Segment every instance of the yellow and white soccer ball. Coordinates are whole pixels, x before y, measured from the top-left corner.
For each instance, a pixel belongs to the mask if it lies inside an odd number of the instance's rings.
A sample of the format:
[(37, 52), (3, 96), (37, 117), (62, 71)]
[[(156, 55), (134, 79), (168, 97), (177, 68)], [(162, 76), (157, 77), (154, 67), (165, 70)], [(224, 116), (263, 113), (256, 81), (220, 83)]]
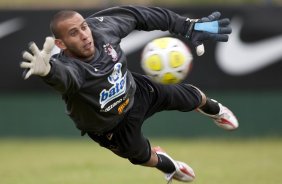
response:
[(192, 64), (193, 58), (192, 54), (187, 46), (180, 40), (176, 38), (170, 37), (164, 37), (162, 38), (154, 39), (145, 46), (142, 53), (141, 60), (141, 66), (144, 71), (146, 75), (150, 76), (153, 80), (159, 83), (166, 84), (174, 84), (179, 83), (186, 78), (191, 68)]

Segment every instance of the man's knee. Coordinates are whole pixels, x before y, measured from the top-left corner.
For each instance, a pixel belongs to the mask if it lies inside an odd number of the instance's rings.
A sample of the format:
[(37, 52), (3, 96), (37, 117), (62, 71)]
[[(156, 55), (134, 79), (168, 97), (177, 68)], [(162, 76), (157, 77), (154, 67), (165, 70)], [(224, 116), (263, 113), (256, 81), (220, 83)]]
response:
[(148, 141), (148, 146), (147, 146), (143, 149), (139, 149), (138, 151), (134, 151), (128, 159), (132, 164), (137, 165), (143, 165), (150, 161), (151, 157), (151, 148), (149, 143)]
[(207, 98), (205, 94), (197, 87), (190, 84), (192, 88), (193, 88), (198, 91), (201, 97), (201, 100), (198, 107), (199, 108), (206, 104)]

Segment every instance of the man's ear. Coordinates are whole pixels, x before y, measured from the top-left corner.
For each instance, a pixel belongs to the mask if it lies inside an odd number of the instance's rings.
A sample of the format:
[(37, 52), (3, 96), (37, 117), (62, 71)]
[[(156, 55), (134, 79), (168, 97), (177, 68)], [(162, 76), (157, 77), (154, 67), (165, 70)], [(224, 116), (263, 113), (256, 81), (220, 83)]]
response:
[(55, 45), (62, 50), (65, 50), (66, 48), (66, 47), (64, 43), (61, 39), (55, 39)]

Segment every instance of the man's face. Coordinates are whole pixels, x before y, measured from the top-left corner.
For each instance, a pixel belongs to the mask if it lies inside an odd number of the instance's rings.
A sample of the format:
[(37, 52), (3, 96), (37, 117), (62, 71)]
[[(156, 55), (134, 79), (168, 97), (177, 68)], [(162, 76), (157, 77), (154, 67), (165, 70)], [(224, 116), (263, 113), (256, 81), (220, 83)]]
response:
[(93, 58), (94, 56), (95, 50), (93, 37), (90, 29), (84, 18), (79, 14), (78, 13), (73, 16), (59, 23), (58, 25), (60, 33), (60, 38), (55, 41), (56, 45), (63, 50), (68, 56), (76, 58), (83, 60), (87, 60)]

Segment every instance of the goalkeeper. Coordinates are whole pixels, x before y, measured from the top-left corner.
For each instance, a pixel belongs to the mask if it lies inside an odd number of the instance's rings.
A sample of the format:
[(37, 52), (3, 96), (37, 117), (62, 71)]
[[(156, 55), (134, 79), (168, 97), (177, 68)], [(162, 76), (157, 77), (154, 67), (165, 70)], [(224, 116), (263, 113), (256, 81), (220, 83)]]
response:
[[(53, 37), (47, 37), (41, 51), (34, 42), (29, 45), (30, 52), (26, 51), (22, 54), (24, 61), (19, 65), (25, 70), (23, 78), (27, 79), (32, 75), (40, 76), (44, 82), (51, 86), (61, 94), (66, 104), (66, 113), (72, 119), (82, 135), (86, 134), (93, 140), (117, 155), (127, 159), (134, 164), (156, 168), (165, 173), (168, 181), (174, 179), (185, 182), (192, 181), (195, 177), (193, 169), (183, 162), (174, 160), (159, 147), (151, 147), (149, 140), (144, 137), (141, 129), (144, 121), (157, 112), (167, 110), (177, 110), (185, 112), (195, 110), (209, 117), (220, 127), (227, 130), (235, 130), (238, 126), (238, 121), (230, 110), (216, 101), (207, 97), (203, 92), (193, 85), (187, 84), (165, 85), (155, 83), (145, 76), (129, 71), (127, 67), (127, 59), (119, 44), (121, 40), (134, 30), (142, 30), (147, 31), (156, 30), (169, 31), (173, 34), (177, 34), (187, 38), (195, 47), (198, 55), (204, 54), (204, 42), (210, 40), (226, 42), (231, 31), (229, 19), (220, 19), (220, 12), (215, 12), (208, 16), (200, 19), (191, 19), (179, 15), (169, 10), (155, 7), (123, 6), (106, 9), (96, 13), (84, 19), (78, 12), (66, 10), (60, 11), (53, 16), (50, 26)], [(61, 53), (51, 56), (51, 51), (54, 44), (61, 49)]]

